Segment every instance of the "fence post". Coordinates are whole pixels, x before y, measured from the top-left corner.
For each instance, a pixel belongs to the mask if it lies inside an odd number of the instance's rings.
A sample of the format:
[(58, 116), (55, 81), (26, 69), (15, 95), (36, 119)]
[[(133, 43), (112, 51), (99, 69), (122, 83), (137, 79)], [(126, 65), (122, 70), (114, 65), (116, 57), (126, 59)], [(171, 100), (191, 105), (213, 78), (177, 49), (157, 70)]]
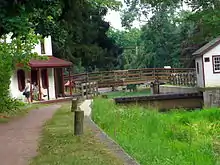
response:
[(96, 82), (96, 95), (97, 97), (99, 93), (98, 88), (98, 82)]
[(77, 110), (78, 99), (75, 98), (73, 99), (72, 100), (71, 112), (73, 112)]
[(84, 84), (86, 85), (86, 99), (88, 99), (88, 83)]
[(79, 106), (79, 109), (75, 111), (74, 120), (74, 135), (78, 136), (76, 135), (82, 135), (83, 133), (83, 127), (84, 115), (84, 111), (81, 110)]
[(83, 98), (84, 96), (84, 86), (82, 82), (81, 87), (81, 94)]

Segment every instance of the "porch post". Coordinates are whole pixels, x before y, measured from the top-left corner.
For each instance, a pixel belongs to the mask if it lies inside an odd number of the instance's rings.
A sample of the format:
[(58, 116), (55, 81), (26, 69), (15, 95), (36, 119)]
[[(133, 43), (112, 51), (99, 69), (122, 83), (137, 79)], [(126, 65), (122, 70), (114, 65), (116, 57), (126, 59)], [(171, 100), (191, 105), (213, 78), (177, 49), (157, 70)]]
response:
[[(49, 94), (50, 96), (49, 87), (49, 81), (48, 72), (48, 68), (46, 68), (46, 72), (47, 82), (47, 90), (48, 100), (50, 100)], [(51, 71), (53, 71), (53, 68), (51, 68)]]
[(40, 79), (41, 78), (40, 75), (41, 69), (39, 67), (38, 69), (38, 73), (37, 71), (38, 75), (37, 73), (38, 84), (39, 92), (38, 98), (41, 102), (42, 98), (41, 88)]
[(31, 102), (33, 102), (32, 93), (33, 93), (32, 88), (32, 78), (31, 69), (29, 73), (30, 81), (30, 94)]
[(55, 94), (56, 100), (58, 98), (57, 95), (57, 71), (55, 67), (54, 70), (54, 80), (55, 90)]
[(70, 96), (72, 96), (72, 86), (71, 73), (71, 68), (69, 68), (69, 80), (70, 84), (69, 82), (70, 88)]
[(64, 97), (65, 96), (64, 91), (64, 84), (65, 86), (64, 81), (64, 77), (63, 72), (64, 72), (63, 68), (61, 68), (61, 72), (62, 82), (62, 96)]

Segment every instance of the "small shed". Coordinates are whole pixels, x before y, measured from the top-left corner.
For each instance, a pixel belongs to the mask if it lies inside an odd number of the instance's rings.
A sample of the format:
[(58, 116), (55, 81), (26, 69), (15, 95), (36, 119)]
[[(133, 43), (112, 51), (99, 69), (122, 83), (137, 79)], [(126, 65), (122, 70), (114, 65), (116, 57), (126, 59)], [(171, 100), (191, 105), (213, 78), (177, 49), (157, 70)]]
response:
[(195, 52), (194, 51), (193, 55), (195, 58), (195, 62), (197, 77), (197, 86), (201, 88), (205, 88), (220, 87), (220, 37), (214, 39), (205, 45)]

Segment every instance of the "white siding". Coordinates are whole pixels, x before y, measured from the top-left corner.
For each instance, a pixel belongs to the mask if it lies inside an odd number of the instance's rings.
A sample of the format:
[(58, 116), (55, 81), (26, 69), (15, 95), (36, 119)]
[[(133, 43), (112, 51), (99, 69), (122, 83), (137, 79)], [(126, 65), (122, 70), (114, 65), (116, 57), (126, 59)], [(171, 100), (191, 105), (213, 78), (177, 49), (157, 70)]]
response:
[(49, 70), (48, 68), (48, 73), (49, 87), (49, 93), (50, 99), (55, 99), (55, 89), (54, 74), (54, 70), (55, 69), (51, 68)]
[[(17, 69), (11, 77), (10, 92), (11, 97), (16, 98), (20, 100), (24, 100), (26, 98), (21, 94), (24, 93), (20, 91), (18, 87), (17, 73)], [(54, 74), (54, 70), (53, 68), (49, 68), (48, 70), (47, 68), (48, 72), (49, 94), (50, 99), (55, 99), (55, 91)], [(28, 71), (25, 71), (25, 82), (26, 84), (26, 80), (30, 77), (28, 77)], [(47, 95), (47, 89), (42, 89), (45, 91), (41, 91), (46, 95)], [(42, 87), (42, 79), (40, 74), (40, 79), (41, 89)], [(48, 97), (44, 97), (43, 99), (47, 100)]]
[[(51, 36), (47, 36), (49, 37), (45, 37), (44, 40), (45, 54), (46, 55), (48, 56), (49, 55), (53, 56), (52, 55), (52, 45)], [(40, 55), (42, 55), (41, 52), (41, 45), (39, 40), (38, 45), (37, 43), (33, 51), (34, 52), (35, 52)]]
[[(17, 73), (17, 70), (13, 72), (15, 73), (11, 76), (10, 91), (9, 89), (11, 97), (14, 98), (21, 100), (24, 100), (25, 98), (23, 94), (24, 93), (20, 91), (18, 87)], [(28, 79), (28, 73), (29, 72), (25, 71), (25, 82), (26, 84), (26, 80)]]
[(212, 56), (219, 55), (220, 55), (220, 45), (217, 46), (205, 54), (204, 54), (203, 58), (209, 57), (210, 61), (211, 62), (205, 62), (205, 59), (204, 62), (204, 66), (205, 82), (205, 87), (220, 87), (220, 73), (213, 73), (213, 61)]
[[(195, 61), (196, 67), (197, 81), (197, 86), (203, 88), (204, 87), (203, 74), (203, 68), (202, 61), (202, 57), (197, 57)], [(197, 62), (199, 65), (199, 72), (198, 74), (197, 67)]]

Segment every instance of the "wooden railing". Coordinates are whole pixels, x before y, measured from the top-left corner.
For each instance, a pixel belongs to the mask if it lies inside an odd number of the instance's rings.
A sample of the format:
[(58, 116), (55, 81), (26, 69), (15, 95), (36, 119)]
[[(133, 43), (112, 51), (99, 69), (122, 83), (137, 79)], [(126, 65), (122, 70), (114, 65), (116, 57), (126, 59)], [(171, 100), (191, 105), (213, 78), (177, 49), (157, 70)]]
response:
[[(153, 82), (153, 81), (157, 80), (161, 82), (167, 83), (175, 85), (179, 85), (194, 86), (196, 83), (195, 69), (193, 68), (174, 68), (170, 69), (160, 68), (145, 68), (143, 69), (119, 70), (110, 71), (94, 72), (78, 74), (71, 75), (71, 79), (75, 82), (98, 82), (98, 86), (101, 87), (108, 87), (125, 85), (132, 84), (137, 84)], [(64, 76), (64, 80), (67, 81), (69, 80), (68, 76)]]

